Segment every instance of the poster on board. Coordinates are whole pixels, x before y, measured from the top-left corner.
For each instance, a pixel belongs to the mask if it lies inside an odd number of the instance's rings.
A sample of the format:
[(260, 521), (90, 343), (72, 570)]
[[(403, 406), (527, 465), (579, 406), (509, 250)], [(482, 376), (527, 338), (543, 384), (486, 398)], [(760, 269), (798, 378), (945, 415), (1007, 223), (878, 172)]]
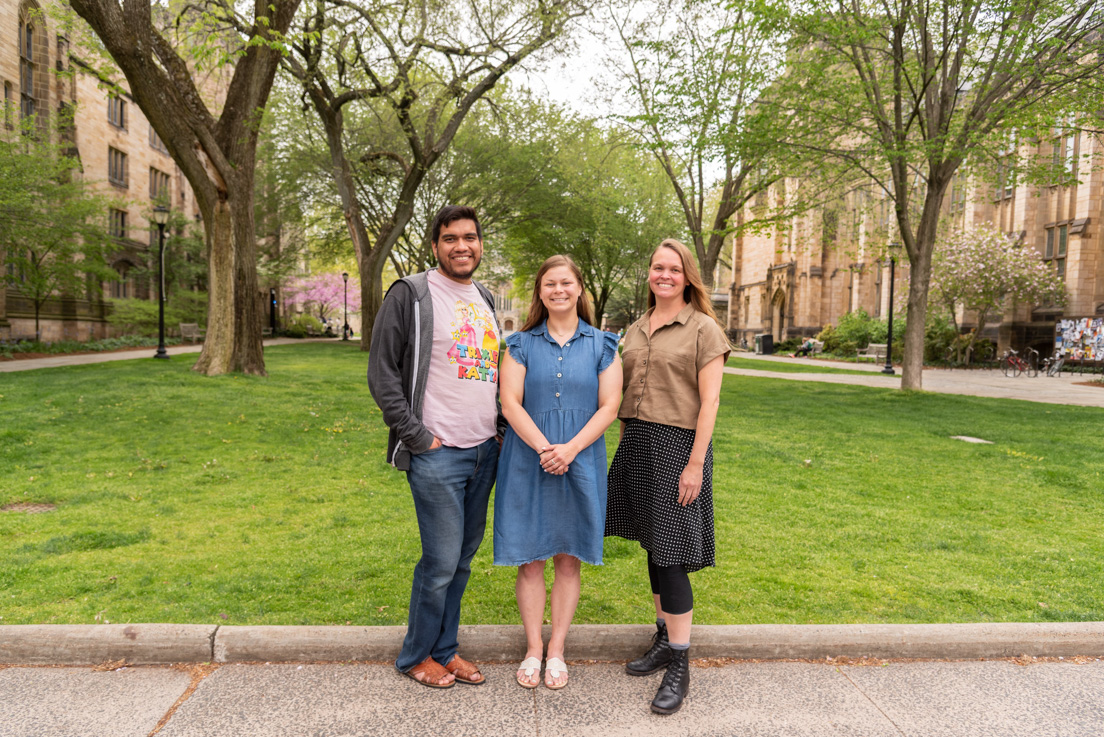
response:
[(1104, 360), (1104, 318), (1100, 317), (1060, 319), (1056, 322), (1055, 352), (1070, 360), (1078, 360), (1097, 361)]

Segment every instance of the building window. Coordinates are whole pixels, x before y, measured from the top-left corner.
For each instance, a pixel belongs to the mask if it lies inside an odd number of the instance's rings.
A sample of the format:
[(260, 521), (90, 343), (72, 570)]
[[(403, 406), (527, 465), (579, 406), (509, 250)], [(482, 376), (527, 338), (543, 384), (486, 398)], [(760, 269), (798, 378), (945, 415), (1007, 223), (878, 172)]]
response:
[(128, 187), (128, 163), (126, 154), (114, 148), (109, 147), (108, 166), (108, 178), (111, 183), (123, 187)]
[(36, 101), (34, 95), (34, 84), (36, 72), (33, 56), (33, 48), (34, 26), (30, 19), (20, 19), (19, 32), (20, 74), (20, 100), (21, 118), (28, 118), (34, 115), (36, 108)]
[(966, 203), (966, 184), (962, 176), (956, 175), (952, 180), (950, 191), (950, 204), (949, 208), (952, 215), (961, 213), (965, 211)]
[(65, 72), (68, 68), (68, 50), (69, 46), (68, 41), (64, 36), (57, 35), (57, 48), (56, 67), (59, 72)]
[(110, 297), (117, 299), (124, 299), (133, 296), (132, 281), (128, 278), (129, 266), (124, 263), (120, 263), (113, 266), (119, 275), (118, 279), (110, 283)]
[(1077, 166), (1076, 150), (1077, 134), (1072, 133), (1052, 140), (1052, 169), (1056, 177), (1063, 177), (1071, 179), (1076, 176)]
[(150, 199), (163, 199), (168, 202), (170, 195), (170, 179), (169, 175), (156, 169), (151, 167), (149, 171), (150, 176), (149, 185)]
[(11, 82), (4, 81), (4, 108), (3, 115), (5, 127), (10, 130), (13, 128), (13, 117), (12, 113), (13, 105), (13, 88)]
[(126, 102), (122, 98), (113, 95), (108, 98), (108, 119), (110, 123), (119, 128), (125, 130), (126, 128)]
[(997, 201), (1013, 197), (1015, 186), (1015, 179), (1014, 160), (1012, 156), (1008, 155), (1000, 158), (997, 163), (997, 175), (995, 197)]
[(1065, 275), (1068, 239), (1068, 224), (1055, 227), (1047, 228), (1044, 255), (1044, 260), (1052, 263), (1059, 278), (1064, 280)]
[(839, 234), (839, 211), (835, 209), (826, 209), (822, 210), (822, 246), (829, 246), (837, 242)]
[(167, 147), (150, 124), (149, 131), (149, 143), (151, 147), (163, 153), (169, 154)]
[(112, 209), (110, 212), (110, 235), (114, 237), (122, 239), (127, 237), (127, 225), (128, 213), (122, 210)]

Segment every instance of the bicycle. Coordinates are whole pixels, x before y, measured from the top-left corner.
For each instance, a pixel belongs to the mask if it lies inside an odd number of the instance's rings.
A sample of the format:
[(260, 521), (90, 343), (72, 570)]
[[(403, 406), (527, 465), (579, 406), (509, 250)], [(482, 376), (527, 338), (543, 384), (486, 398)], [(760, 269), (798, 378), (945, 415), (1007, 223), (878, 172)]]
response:
[(1027, 359), (1019, 355), (1019, 352), (1011, 349), (1004, 354), (1001, 361), (1001, 369), (1005, 376), (1012, 377), (1017, 377), (1022, 373), (1030, 377), (1034, 377), (1038, 375), (1038, 352), (1031, 348), (1028, 348), (1029, 355)]
[(1065, 356), (1056, 350), (1054, 355), (1044, 360), (1043, 366), (1043, 370), (1046, 376), (1060, 376), (1065, 362)]

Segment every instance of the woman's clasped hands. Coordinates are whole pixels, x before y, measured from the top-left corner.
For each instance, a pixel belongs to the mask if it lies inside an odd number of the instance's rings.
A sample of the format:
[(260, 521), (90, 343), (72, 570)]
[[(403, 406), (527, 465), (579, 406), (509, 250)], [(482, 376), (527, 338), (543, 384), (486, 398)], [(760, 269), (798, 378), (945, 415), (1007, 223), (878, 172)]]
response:
[(562, 475), (568, 473), (571, 462), (575, 459), (577, 452), (572, 449), (568, 443), (542, 446), (539, 452), (540, 463), (543, 470), (554, 475)]

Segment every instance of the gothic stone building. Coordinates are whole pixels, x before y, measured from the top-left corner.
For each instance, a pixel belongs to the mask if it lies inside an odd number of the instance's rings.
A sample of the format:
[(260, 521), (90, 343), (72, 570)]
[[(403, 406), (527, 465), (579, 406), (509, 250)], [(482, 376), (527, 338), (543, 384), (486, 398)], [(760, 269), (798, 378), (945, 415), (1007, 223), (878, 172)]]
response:
[[(145, 218), (154, 198), (166, 195), (172, 207), (197, 220), (199, 216), (192, 191), (163, 144), (129, 95), (109, 96), (85, 68), (53, 20), (35, 0), (0, 0), (0, 79), (4, 92), (4, 124), (10, 129), (33, 114), (44, 134), (49, 134), (51, 118), (64, 109), (72, 109), (75, 123), (69, 134), (81, 163), (83, 177), (122, 202), (118, 208), (104, 213), (104, 222), (118, 244), (111, 263), (119, 277), (86, 294), (58, 295), (43, 307), (42, 340), (99, 338), (107, 335), (105, 297), (152, 297), (149, 284), (133, 276), (138, 266), (151, 266), (158, 233)], [(17, 288), (0, 283), (0, 339), (34, 338), (33, 304)], [(12, 273), (0, 253), (0, 268)]]
[[(737, 341), (745, 339), (752, 344), (754, 334), (771, 333), (776, 342), (791, 337), (812, 336), (850, 311), (861, 309), (878, 318), (887, 314), (889, 299), (889, 268), (885, 245), (895, 239), (896, 222), (891, 202), (872, 187), (850, 192), (833, 205), (813, 210), (770, 232), (733, 238), (728, 324)], [(1052, 157), (1054, 162), (1080, 181), (1072, 186), (1025, 186), (1011, 178), (998, 184), (959, 177), (953, 182), (944, 200), (944, 215), (953, 227), (967, 229), (986, 222), (1037, 250), (1066, 284), (1069, 299), (1065, 308), (1010, 303), (983, 328), (983, 333), (997, 342), (999, 350), (1032, 346), (1045, 355), (1053, 350), (1056, 320), (1104, 317), (1104, 239), (1101, 234), (1104, 205), (1104, 143), (1098, 135), (1084, 133), (1077, 135), (1056, 134), (1051, 139), (1030, 143), (1032, 155)], [(902, 252), (897, 269), (896, 292), (908, 288), (903, 276), (908, 261)], [(785, 188), (801, 184), (793, 179), (781, 183), (769, 196), (784, 196)], [(744, 218), (754, 218), (754, 208), (766, 204), (762, 197), (742, 214)], [(960, 324), (974, 328), (969, 313)]]

